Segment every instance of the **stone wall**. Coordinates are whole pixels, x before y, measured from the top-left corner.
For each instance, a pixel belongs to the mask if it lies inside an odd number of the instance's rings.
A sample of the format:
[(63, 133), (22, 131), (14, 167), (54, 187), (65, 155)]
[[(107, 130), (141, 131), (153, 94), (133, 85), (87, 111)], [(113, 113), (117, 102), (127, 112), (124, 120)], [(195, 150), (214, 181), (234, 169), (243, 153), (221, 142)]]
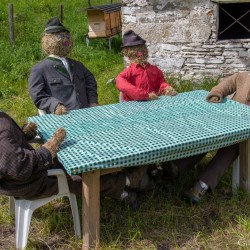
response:
[(230, 75), (239, 71), (250, 71), (250, 40), (246, 41), (216, 41), (216, 30), (218, 10), (218, 5), (209, 0), (123, 0), (122, 14), (123, 32), (132, 29), (146, 40), (149, 51), (149, 61), (154, 64), (160, 67), (165, 73), (185, 79), (199, 80), (208, 77), (217, 77)]

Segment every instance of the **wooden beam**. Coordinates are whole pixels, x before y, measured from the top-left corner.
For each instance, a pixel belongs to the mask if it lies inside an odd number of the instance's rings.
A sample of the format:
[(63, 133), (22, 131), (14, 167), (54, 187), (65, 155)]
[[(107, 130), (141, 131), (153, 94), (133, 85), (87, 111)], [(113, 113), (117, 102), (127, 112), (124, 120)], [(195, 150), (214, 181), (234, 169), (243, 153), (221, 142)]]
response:
[(221, 3), (240, 3), (249, 2), (249, 0), (212, 0), (212, 2)]
[(63, 23), (64, 15), (64, 7), (61, 3), (59, 6), (59, 14), (61, 23)]
[(8, 6), (8, 16), (9, 28), (10, 38), (10, 42), (11, 46), (14, 46), (14, 28), (13, 13), (13, 4), (9, 3)]
[(122, 170), (124, 168), (113, 168), (111, 169), (105, 169), (101, 170), (101, 175), (109, 174), (112, 173), (117, 172)]

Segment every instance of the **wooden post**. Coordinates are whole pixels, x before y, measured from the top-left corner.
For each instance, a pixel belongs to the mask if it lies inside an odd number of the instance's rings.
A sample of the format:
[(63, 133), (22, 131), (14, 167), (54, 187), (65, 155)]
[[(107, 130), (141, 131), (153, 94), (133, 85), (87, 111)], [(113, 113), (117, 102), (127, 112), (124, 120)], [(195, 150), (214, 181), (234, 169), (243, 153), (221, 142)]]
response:
[(250, 139), (249, 139), (245, 141), (241, 143), (240, 144), (240, 187), (249, 192), (250, 192)]
[(11, 46), (14, 46), (14, 29), (13, 14), (13, 4), (9, 3), (8, 6), (8, 18), (9, 24), (10, 38), (10, 42)]
[(61, 23), (63, 23), (63, 6), (61, 3), (59, 6), (59, 14)]

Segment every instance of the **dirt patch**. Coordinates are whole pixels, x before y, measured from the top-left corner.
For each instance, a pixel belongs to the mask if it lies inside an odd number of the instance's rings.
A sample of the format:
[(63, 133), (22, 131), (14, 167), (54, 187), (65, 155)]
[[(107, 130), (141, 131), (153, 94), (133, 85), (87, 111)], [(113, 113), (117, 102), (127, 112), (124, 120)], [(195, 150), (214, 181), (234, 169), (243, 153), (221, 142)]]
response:
[(0, 225), (0, 249), (14, 249), (15, 247), (15, 227), (10, 225)]

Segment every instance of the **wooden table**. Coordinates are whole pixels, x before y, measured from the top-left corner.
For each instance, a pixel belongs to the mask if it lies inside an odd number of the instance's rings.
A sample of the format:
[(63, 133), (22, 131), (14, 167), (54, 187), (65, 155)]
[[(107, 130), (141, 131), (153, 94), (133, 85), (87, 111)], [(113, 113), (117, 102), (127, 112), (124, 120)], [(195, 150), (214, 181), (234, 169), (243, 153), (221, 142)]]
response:
[(98, 248), (100, 231), (99, 223), (100, 219), (100, 175), (124, 168), (133, 166), (167, 161), (199, 154), (240, 142), (240, 159), (241, 163), (240, 176), (240, 186), (250, 192), (250, 156), (249, 152), (250, 144), (250, 107), (227, 99), (218, 104), (205, 102), (205, 98), (208, 92), (202, 90), (178, 94), (176, 97), (162, 97), (158, 100), (145, 102), (127, 102), (101, 106), (85, 109), (71, 111), (68, 115), (58, 116), (52, 114), (41, 116), (32, 117), (28, 120), (38, 124), (39, 134), (47, 141), (58, 127), (64, 127), (67, 131), (67, 138), (61, 146), (58, 157), (70, 175), (82, 173), (83, 189), (83, 249)]

